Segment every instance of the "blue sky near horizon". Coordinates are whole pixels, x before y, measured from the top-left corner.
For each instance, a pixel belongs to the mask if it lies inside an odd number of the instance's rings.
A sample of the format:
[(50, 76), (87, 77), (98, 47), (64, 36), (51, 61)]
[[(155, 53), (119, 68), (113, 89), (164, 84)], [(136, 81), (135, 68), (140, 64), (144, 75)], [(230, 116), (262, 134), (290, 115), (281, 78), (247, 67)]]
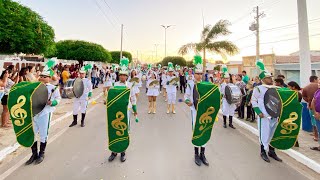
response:
[[(124, 49), (132, 52), (135, 58), (138, 52), (139, 58), (151, 62), (159, 61), (164, 55), (164, 31), (160, 24), (175, 25), (167, 30), (167, 55), (176, 55), (180, 46), (189, 42), (197, 42), (200, 38), (200, 34), (203, 26), (202, 17), (203, 12), (205, 24), (214, 24), (221, 19), (227, 19), (233, 24), (229, 29), (234, 33), (228, 37), (224, 38), (235, 42), (241, 51), (239, 55), (233, 57), (229, 57), (229, 60), (241, 60), (241, 56), (255, 54), (255, 37), (249, 29), (249, 25), (253, 20), (254, 13), (251, 12), (255, 6), (260, 5), (261, 11), (265, 11), (266, 17), (262, 18), (260, 26), (262, 30), (297, 23), (297, 0), (223, 0), (163, 0), (159, 1), (137, 0), (43, 0), (15, 0), (29, 7), (40, 14), (55, 30), (56, 36), (56, 40), (73, 39), (79, 39), (101, 44), (108, 50), (120, 50), (120, 25), (124, 23)], [(292, 26), (287, 28), (261, 32), (261, 53), (273, 53), (284, 55), (298, 50), (299, 46), (298, 39), (290, 40), (298, 37), (298, 26)], [(320, 50), (320, 0), (307, 0), (308, 5), (309, 29), (311, 49)], [(154, 44), (159, 44), (157, 50), (157, 59)], [(208, 58), (220, 58), (212, 55)]]

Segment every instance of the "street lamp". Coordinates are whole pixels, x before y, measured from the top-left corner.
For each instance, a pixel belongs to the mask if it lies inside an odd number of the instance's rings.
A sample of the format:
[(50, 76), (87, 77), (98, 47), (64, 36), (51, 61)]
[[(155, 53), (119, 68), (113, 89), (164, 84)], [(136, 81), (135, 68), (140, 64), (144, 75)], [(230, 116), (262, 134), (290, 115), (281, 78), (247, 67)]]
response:
[(166, 30), (170, 27), (174, 25), (160, 25), (164, 28), (165, 32), (165, 58), (166, 56)]

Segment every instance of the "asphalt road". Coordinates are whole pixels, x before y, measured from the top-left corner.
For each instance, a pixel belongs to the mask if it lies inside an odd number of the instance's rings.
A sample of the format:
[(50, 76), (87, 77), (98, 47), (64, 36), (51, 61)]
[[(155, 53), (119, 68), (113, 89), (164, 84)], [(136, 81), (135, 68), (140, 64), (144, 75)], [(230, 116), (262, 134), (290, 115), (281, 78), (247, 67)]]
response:
[[(280, 163), (273, 160), (269, 164), (262, 161), (259, 155), (259, 146), (256, 142), (245, 135), (244, 130), (239, 128), (235, 130), (222, 128), (222, 121), (220, 120), (214, 125), (212, 137), (206, 148), (206, 154), (207, 158), (210, 163), (209, 167), (204, 166), (198, 167), (194, 162), (194, 152), (191, 140), (192, 133), (191, 128), (190, 112), (186, 106), (182, 103), (178, 103), (177, 108), (177, 114), (166, 114), (166, 106), (163, 97), (159, 97), (157, 107), (157, 114), (153, 115), (147, 114), (147, 101), (144, 93), (142, 91), (138, 106), (140, 122), (136, 123), (132, 119), (131, 128), (131, 140), (130, 145), (127, 151), (127, 161), (121, 164), (119, 156), (111, 164), (106, 160), (110, 154), (107, 145), (106, 118), (106, 110), (102, 103), (95, 105), (94, 110), (87, 114), (86, 128), (81, 128), (79, 125), (73, 128), (66, 128), (70, 121), (61, 124), (60, 132), (53, 132), (58, 134), (53, 142), (48, 145), (44, 162), (41, 165), (19, 166), (13, 169), (15, 161), (10, 164), (11, 170), (6, 172), (8, 175), (6, 179), (10, 180), (33, 179), (58, 179), (62, 180), (79, 179), (93, 179), (116, 180), (120, 179), (139, 180), (209, 180), (216, 179), (231, 180), (235, 179), (246, 180), (281, 180), (285, 179), (296, 180), (308, 179), (303, 173), (305, 171), (290, 167), (290, 163)], [(22, 159), (29, 155), (25, 153), (16, 158)], [(7, 169), (2, 169), (0, 172), (3, 172)]]

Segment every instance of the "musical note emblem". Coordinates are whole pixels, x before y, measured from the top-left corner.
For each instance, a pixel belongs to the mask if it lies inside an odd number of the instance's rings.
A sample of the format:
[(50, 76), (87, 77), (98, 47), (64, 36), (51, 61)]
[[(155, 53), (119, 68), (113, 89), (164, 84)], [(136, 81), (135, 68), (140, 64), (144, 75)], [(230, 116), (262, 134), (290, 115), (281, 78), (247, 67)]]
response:
[(214, 113), (215, 111), (214, 107), (209, 107), (205, 113), (201, 115), (199, 120), (200, 122), (198, 123), (202, 124), (199, 129), (201, 131), (205, 129), (207, 125), (207, 124), (212, 122), (212, 117), (210, 115)]
[(124, 135), (124, 131), (128, 128), (127, 127), (126, 123), (122, 122), (120, 122), (124, 119), (125, 115), (121, 112), (120, 111), (116, 113), (116, 119), (111, 122), (112, 127), (117, 130), (116, 133), (117, 136), (122, 136)]
[(17, 104), (13, 106), (10, 110), (11, 115), (15, 120), (14, 119), (14, 124), (17, 126), (22, 126), (24, 125), (24, 121), (27, 116), (27, 114), (26, 110), (22, 109), (21, 107), (25, 105), (26, 101), (26, 97), (22, 95), (17, 99)]
[(290, 134), (290, 133), (298, 128), (298, 126), (294, 121), (298, 119), (298, 114), (296, 112), (292, 112), (289, 116), (289, 118), (285, 120), (281, 123), (281, 127), (283, 128), (280, 132), (280, 133), (285, 135)]

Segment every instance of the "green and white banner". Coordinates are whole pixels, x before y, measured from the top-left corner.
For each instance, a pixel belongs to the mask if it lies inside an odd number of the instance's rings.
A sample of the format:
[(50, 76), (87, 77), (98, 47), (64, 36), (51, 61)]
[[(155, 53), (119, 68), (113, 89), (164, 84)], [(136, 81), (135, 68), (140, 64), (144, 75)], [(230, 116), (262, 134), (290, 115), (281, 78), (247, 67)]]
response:
[(285, 88), (280, 88), (282, 89), (277, 89), (278, 94), (282, 103), (280, 116), (278, 120), (278, 124), (270, 144), (273, 147), (281, 150), (285, 150), (289, 149), (295, 145), (300, 129), (302, 114), (302, 106), (299, 101), (298, 98), (298, 92)]
[(213, 126), (220, 108), (221, 102), (221, 95), (218, 86), (214, 84), (206, 82), (202, 82), (195, 85), (196, 90), (199, 94), (199, 100), (196, 108), (197, 112), (196, 120), (195, 125), (193, 131), (192, 143), (196, 146), (202, 146), (206, 144), (210, 139)]
[(125, 87), (114, 87), (116, 88), (112, 88), (108, 91), (107, 100), (107, 128), (109, 143), (109, 147), (110, 151), (118, 153), (124, 152), (128, 147), (129, 145), (129, 124), (128, 117), (127, 113), (130, 95), (130, 89)]

